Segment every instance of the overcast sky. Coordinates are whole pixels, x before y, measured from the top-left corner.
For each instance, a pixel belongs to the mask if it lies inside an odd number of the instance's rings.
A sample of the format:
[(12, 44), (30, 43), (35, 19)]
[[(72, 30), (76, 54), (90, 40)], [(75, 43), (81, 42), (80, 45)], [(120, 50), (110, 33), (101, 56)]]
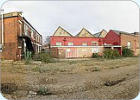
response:
[(9, 1), (3, 5), (4, 11), (5, 13), (13, 11), (22, 11), (24, 16), (40, 34), (42, 34), (44, 38), (48, 36), (52, 35), (59, 25), (60, 26), (61, 26), (73, 35), (75, 35), (84, 27), (88, 30), (93, 34), (102, 30), (103, 29), (107, 30), (107, 31), (111, 29), (124, 31), (129, 32), (134, 32), (139, 31), (139, 10), (138, 6), (134, 3), (130, 1), (64, 1), (15, 1)]

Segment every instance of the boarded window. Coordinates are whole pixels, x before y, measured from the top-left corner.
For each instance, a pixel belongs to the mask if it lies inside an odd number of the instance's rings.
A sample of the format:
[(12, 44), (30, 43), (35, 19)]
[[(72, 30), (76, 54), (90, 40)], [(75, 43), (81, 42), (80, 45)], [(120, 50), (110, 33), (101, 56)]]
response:
[(56, 42), (56, 46), (61, 46), (63, 44), (60, 42)]

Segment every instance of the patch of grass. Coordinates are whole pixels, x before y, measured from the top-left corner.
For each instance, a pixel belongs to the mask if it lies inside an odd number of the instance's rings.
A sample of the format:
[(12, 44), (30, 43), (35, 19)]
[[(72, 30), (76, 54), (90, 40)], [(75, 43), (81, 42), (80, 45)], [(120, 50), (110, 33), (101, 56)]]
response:
[(43, 85), (48, 84), (53, 84), (57, 83), (57, 79), (53, 77), (40, 77), (39, 82), (41, 84), (45, 84)]
[(26, 82), (24, 78), (26, 78), (24, 76), (18, 73), (12, 73), (6, 72), (2, 72), (1, 79), (1, 83), (2, 85), (1, 90), (2, 88), (2, 93), (10, 94), (14, 92), (15, 91), (20, 88), (21, 90), (22, 86), (24, 86)]
[(109, 59), (113, 59), (120, 58), (120, 54), (119, 54), (118, 50), (113, 49), (115, 50), (109, 49), (105, 49), (107, 50), (104, 50), (103, 54), (103, 58)]
[(69, 63), (70, 65), (78, 63), (75, 61), (69, 61)]
[(70, 67), (66, 65), (61, 66), (57, 65), (51, 65), (53, 64), (46, 66), (37, 66), (32, 68), (32, 71), (37, 72), (43, 73), (50, 72), (66, 72), (71, 70), (67, 67)]
[(25, 60), (25, 64), (27, 65), (31, 64), (31, 60)]
[(87, 68), (84, 70), (91, 72), (100, 71), (102, 70), (98, 67), (89, 67), (91, 68)]
[(102, 56), (101, 56), (97, 53), (93, 53), (92, 56), (92, 58), (102, 58)]
[(33, 56), (33, 60), (37, 61), (41, 61), (45, 63), (50, 63), (54, 62), (53, 58), (51, 57), (50, 53), (40, 52), (42, 53), (37, 54)]
[(34, 72), (40, 72), (40, 67), (33, 67), (32, 70)]
[(122, 56), (125, 57), (133, 57), (134, 56), (134, 52), (132, 50), (125, 47), (123, 47), (122, 50)]
[(42, 95), (51, 95), (53, 93), (50, 93), (47, 87), (40, 87), (38, 91), (37, 90), (37, 94)]

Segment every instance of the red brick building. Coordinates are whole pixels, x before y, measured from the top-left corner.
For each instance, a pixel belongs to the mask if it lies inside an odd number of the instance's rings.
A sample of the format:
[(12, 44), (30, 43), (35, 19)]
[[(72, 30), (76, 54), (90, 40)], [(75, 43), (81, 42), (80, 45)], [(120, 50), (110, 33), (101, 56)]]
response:
[[(110, 30), (104, 39), (104, 44), (111, 45), (119, 45), (123, 47), (126, 47), (134, 51), (134, 55), (139, 55), (140, 53), (140, 33), (136, 32), (135, 33), (131, 33), (120, 31), (114, 30)], [(119, 50), (120, 52), (122, 51), (120, 50)]]
[(3, 31), (4, 29), (3, 35), (5, 35), (1, 38), (3, 38), (3, 47), (1, 57), (2, 55), (2, 59), (13, 60), (20, 60), (26, 56), (27, 51), (34, 53), (37, 53), (41, 51), (42, 41), (42, 37), (32, 25), (23, 17), (21, 12), (12, 12), (3, 15)]
[(122, 48), (118, 45), (108, 45), (104, 46), (104, 38), (96, 37), (89, 32), (89, 31), (84, 28), (75, 36), (72, 36), (69, 32), (65, 31), (62, 27), (58, 27), (58, 28), (55, 32), (53, 36), (50, 37), (51, 54), (55, 57), (64, 58), (68, 58), (85, 57), (91, 57), (93, 53), (97, 53), (101, 55), (102, 55), (102, 53), (105, 47), (106, 48), (116, 48), (114, 49)]

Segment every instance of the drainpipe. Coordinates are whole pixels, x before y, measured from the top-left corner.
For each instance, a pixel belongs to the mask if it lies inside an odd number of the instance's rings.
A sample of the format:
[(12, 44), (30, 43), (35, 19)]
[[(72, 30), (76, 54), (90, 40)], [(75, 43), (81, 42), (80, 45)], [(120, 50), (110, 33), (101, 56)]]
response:
[(64, 47), (66, 45), (65, 42), (66, 42), (66, 38), (63, 39), (64, 43)]

